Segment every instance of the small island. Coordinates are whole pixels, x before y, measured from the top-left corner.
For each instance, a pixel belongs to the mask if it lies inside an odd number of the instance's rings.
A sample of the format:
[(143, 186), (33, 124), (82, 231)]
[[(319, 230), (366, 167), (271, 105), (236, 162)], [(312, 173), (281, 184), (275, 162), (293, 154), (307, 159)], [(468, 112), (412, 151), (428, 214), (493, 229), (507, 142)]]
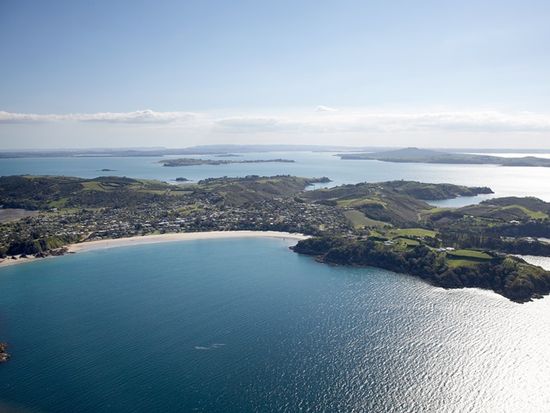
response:
[(240, 164), (270, 163), (294, 163), (294, 160), (285, 159), (281, 159), (249, 160), (238, 160), (208, 159), (186, 158), (178, 158), (174, 159), (167, 159), (159, 161), (163, 166), (168, 167), (196, 166), (199, 165), (217, 165)]
[(522, 157), (501, 157), (488, 155), (484, 155), (460, 153), (450, 153), (432, 150), (411, 147), (402, 149), (388, 151), (368, 153), (346, 153), (336, 154), (343, 160), (376, 160), (385, 162), (406, 163), (458, 164), (490, 164), (502, 166), (545, 167), (550, 167), (550, 159), (530, 156)]
[(6, 343), (0, 342), (0, 363), (3, 363), (8, 361), (10, 357), (10, 355), (7, 351), (7, 347), (8, 347)]
[(182, 177), (179, 177), (175, 178), (175, 181), (178, 182), (188, 182), (189, 180), (189, 179)]

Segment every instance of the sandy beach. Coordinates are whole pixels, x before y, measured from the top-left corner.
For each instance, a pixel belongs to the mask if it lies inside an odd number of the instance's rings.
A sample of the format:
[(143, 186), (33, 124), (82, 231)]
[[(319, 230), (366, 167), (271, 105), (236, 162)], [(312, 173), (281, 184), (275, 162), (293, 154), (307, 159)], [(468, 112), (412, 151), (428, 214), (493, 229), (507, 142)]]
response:
[[(303, 234), (271, 231), (213, 231), (209, 232), (177, 233), (141, 236), (113, 239), (108, 239), (85, 242), (67, 245), (68, 253), (75, 253), (92, 250), (146, 244), (185, 241), (214, 239), (231, 238), (274, 238), (294, 240), (299, 241), (310, 237)], [(36, 258), (30, 255), (29, 257), (16, 259), (6, 258), (0, 262), (0, 268), (20, 264), (51, 258), (55, 256), (49, 256), (45, 258)]]

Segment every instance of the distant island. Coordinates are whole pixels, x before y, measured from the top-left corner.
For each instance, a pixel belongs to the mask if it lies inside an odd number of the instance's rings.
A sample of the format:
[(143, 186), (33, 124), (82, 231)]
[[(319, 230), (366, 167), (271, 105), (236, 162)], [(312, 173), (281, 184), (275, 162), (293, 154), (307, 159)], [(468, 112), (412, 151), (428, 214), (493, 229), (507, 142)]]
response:
[(174, 180), (177, 182), (188, 182), (189, 180), (189, 179), (182, 177), (178, 177)]
[(516, 302), (524, 302), (550, 293), (550, 273), (513, 255), (550, 256), (550, 244), (543, 240), (550, 238), (550, 203), (531, 197), (515, 197), (497, 198), (461, 208), (441, 208), (432, 206), (425, 201), (491, 193), (490, 188), (402, 181), (357, 184), (310, 190), (305, 190), (315, 183), (330, 181), (327, 177), (305, 178), (286, 175), (274, 176), (250, 176), (241, 178), (212, 178), (185, 185), (173, 185), (158, 181), (109, 176), (90, 179), (48, 176), (0, 176), (0, 204), (7, 209), (17, 208), (36, 213), (0, 225), (0, 263), (65, 254), (68, 244), (153, 234), (234, 230), (277, 231), (306, 234), (313, 237), (294, 246), (294, 252), (312, 256), (326, 264), (374, 266), (419, 277), (436, 286), (447, 288), (475, 287), (492, 290)]
[(445, 164), (491, 164), (503, 166), (545, 167), (550, 167), (550, 159), (530, 156), (522, 157), (501, 157), (488, 155), (484, 155), (460, 153), (450, 153), (426, 149), (411, 148), (369, 153), (342, 153), (337, 155), (343, 160), (375, 160), (387, 162), (406, 163), (422, 163)]
[(165, 159), (158, 162), (164, 165), (162, 166), (169, 167), (194, 166), (199, 165), (216, 165), (239, 164), (269, 163), (294, 163), (294, 160), (284, 159), (276, 158), (278, 159), (252, 160), (236, 160), (208, 159), (186, 158), (177, 158), (175, 159)]

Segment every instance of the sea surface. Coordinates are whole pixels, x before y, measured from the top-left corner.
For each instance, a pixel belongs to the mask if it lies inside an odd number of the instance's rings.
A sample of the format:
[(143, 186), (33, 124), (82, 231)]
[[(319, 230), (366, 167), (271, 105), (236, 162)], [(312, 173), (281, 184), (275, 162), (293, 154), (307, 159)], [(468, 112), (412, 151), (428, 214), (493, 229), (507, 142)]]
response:
[[(433, 287), (412, 277), (372, 268), (330, 267), (287, 250), (292, 241), (269, 239), (234, 239), (190, 241), (92, 251), (0, 269), (0, 341), (8, 342), (12, 360), (0, 366), (0, 412), (228, 412), (269, 411), (508, 412), (541, 412), (550, 410), (550, 299), (546, 298), (525, 304), (515, 304), (493, 293), (475, 289), (449, 290)], [(167, 168), (157, 162), (162, 158), (117, 158), (109, 157), (0, 159), (0, 175), (41, 174), (88, 177), (115, 175), (175, 182), (176, 176), (196, 181), (210, 177), (289, 174), (310, 177), (329, 176), (333, 185), (401, 179), (492, 187), (496, 196), (536, 196), (550, 202), (550, 168), (519, 168), (492, 166), (407, 164), (342, 160), (329, 153), (278, 153), (246, 154), (231, 160), (285, 158), (297, 162)], [(489, 198), (484, 196), (438, 202), (443, 206), (461, 206)], [(528, 261), (550, 269), (550, 258), (525, 257)]]
[(332, 267), (288, 251), (291, 241), (272, 239), (220, 239), (145, 245), (91, 251), (0, 269), (0, 328), (2, 340), (9, 342), (13, 359), (0, 366), (0, 411), (80, 413), (125, 412), (322, 412), (544, 412), (550, 407), (550, 300), (544, 299), (519, 305), (493, 293), (479, 290), (443, 290), (411, 277), (377, 269)]
[[(273, 152), (269, 153), (248, 153), (238, 157), (223, 158), (203, 155), (191, 157), (209, 159), (224, 159), (233, 160), (281, 158), (295, 160), (295, 163), (265, 163), (218, 165), (204, 165), (180, 167), (164, 167), (159, 163), (160, 157), (93, 157), (0, 159), (0, 175), (34, 174), (39, 175), (62, 175), (89, 178), (105, 175), (126, 176), (136, 178), (157, 179), (173, 183), (177, 177), (183, 177), (195, 182), (206, 178), (227, 176), (238, 177), (249, 175), (260, 175), (264, 176), (287, 174), (305, 177), (317, 177), (326, 176), (332, 179), (330, 186), (352, 183), (367, 182), (376, 182), (400, 179), (439, 183), (449, 183), (473, 186), (488, 186), (493, 189), (495, 195), (463, 198), (433, 203), (440, 206), (461, 206), (474, 203), (495, 196), (535, 196), (550, 202), (550, 168), (522, 167), (504, 167), (493, 165), (448, 165), (405, 163), (390, 163), (371, 160), (341, 160), (333, 153), (299, 152)], [(100, 171), (107, 168), (113, 171)], [(546, 154), (536, 154), (542, 157)]]

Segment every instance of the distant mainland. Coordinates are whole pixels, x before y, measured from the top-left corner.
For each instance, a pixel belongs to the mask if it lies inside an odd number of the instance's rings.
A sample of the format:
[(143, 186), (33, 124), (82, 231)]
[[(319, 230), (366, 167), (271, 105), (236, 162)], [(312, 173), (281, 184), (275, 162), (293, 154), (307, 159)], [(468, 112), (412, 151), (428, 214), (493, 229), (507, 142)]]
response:
[[(367, 152), (371, 155), (376, 152), (379, 156), (384, 151), (392, 152), (396, 149), (391, 147), (369, 146), (355, 147), (341, 145), (337, 146), (323, 145), (291, 145), (279, 144), (243, 145), (227, 144), (225, 145), (206, 145), (177, 148), (151, 147), (147, 148), (98, 148), (51, 150), (10, 150), (0, 151), (0, 158), (74, 157), (152, 157), (175, 156), (206, 155), (221, 157), (233, 157), (248, 153), (291, 152), (326, 152), (344, 154), (354, 156), (346, 159), (356, 159)], [(512, 149), (494, 148), (446, 148), (433, 151), (454, 154), (479, 153), (549, 153), (550, 149), (534, 149), (516, 148)]]
[(458, 164), (491, 164), (503, 166), (546, 167), (550, 167), (550, 159), (531, 156), (519, 157), (504, 157), (478, 154), (458, 153), (452, 153), (427, 149), (421, 149), (413, 147), (387, 151), (363, 153), (341, 153), (337, 155), (343, 160), (375, 160), (387, 162), (406, 163)]

